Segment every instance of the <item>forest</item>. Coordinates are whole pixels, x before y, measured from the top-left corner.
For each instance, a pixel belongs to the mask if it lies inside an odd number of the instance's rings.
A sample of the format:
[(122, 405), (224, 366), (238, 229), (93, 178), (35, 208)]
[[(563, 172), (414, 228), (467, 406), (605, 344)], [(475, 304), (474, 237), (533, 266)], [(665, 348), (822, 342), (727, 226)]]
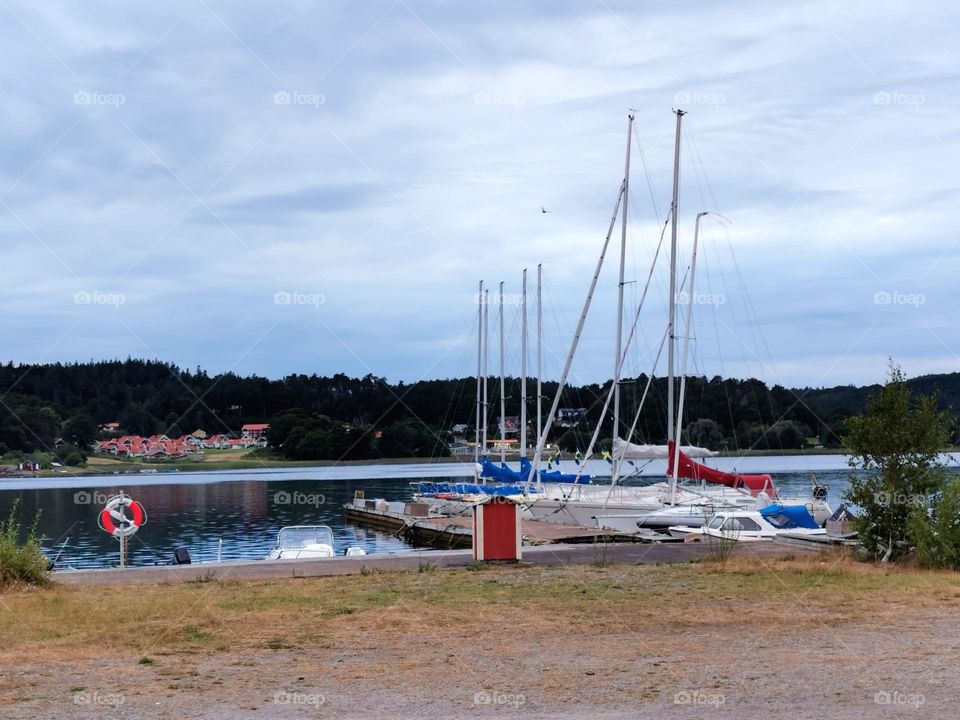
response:
[[(246, 422), (270, 422), (268, 438), (275, 452), (297, 459), (433, 456), (446, 454), (452, 426), (466, 424), (468, 439), (474, 430), (476, 406), (476, 378), (438, 379), (408, 384), (370, 375), (361, 378), (297, 374), (278, 379), (225, 373), (211, 376), (199, 368), (192, 371), (159, 361), (131, 359), (71, 364), (1, 365), (0, 370), (0, 453), (53, 451), (56, 439), (63, 438), (57, 456), (76, 461), (101, 434), (99, 425), (118, 421), (124, 433), (146, 435), (161, 433), (173, 437), (201, 428), (210, 433), (236, 432)], [(863, 410), (868, 395), (879, 387), (787, 388), (753, 379), (690, 377), (687, 381), (684, 441), (719, 449), (796, 449), (807, 445), (842, 446), (845, 419)], [(635, 442), (662, 442), (666, 435), (666, 380), (654, 377), (642, 412), (635, 414), (649, 378), (642, 376), (622, 381), (623, 435), (636, 418)], [(566, 451), (583, 450), (600, 415), (611, 383), (565, 387), (559, 407), (587, 409), (577, 427), (551, 427), (550, 438)], [(916, 377), (907, 382), (913, 392), (937, 395), (940, 408), (955, 415), (960, 404), (960, 373)], [(487, 418), (490, 437), (498, 437), (499, 380), (491, 378)], [(520, 379), (508, 377), (504, 386), (507, 416), (520, 415)], [(545, 382), (542, 390), (544, 413), (550, 408), (558, 383)], [(528, 380), (528, 414), (533, 428), (536, 397), (535, 382)], [(602, 445), (609, 445), (612, 430), (601, 432)]]

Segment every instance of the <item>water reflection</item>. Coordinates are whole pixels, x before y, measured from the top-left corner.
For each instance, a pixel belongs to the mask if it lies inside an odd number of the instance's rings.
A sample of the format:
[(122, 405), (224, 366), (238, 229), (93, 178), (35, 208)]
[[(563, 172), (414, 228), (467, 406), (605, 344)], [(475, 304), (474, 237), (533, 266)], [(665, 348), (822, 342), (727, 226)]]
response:
[[(222, 560), (259, 559), (267, 555), (281, 526), (299, 524), (327, 524), (334, 530), (337, 554), (342, 554), (348, 545), (360, 545), (370, 552), (403, 552), (411, 546), (389, 533), (357, 527), (344, 521), (341, 508), (360, 488), (370, 497), (409, 499), (411, 492), (409, 476), (390, 479), (360, 478), (347, 479), (271, 480), (233, 474), (228, 481), (204, 483), (174, 483), (137, 486), (108, 485), (79, 489), (56, 488), (0, 491), (0, 512), (5, 518), (15, 498), (21, 500), (20, 516), (27, 525), (40, 510), (39, 532), (46, 537), (46, 545), (57, 551), (65, 536), (70, 535), (61, 557), (61, 565), (78, 568), (109, 567), (118, 563), (119, 543), (97, 527), (97, 515), (107, 497), (124, 489), (146, 507), (149, 522), (130, 540), (130, 565), (148, 565), (171, 560), (174, 548), (186, 545), (195, 561), (215, 561), (222, 542)], [(783, 495), (810, 495), (810, 472), (787, 472), (773, 475), (777, 485)], [(841, 494), (846, 485), (847, 471), (831, 470), (816, 473), (820, 482), (830, 486), (829, 500), (835, 508), (841, 501)]]

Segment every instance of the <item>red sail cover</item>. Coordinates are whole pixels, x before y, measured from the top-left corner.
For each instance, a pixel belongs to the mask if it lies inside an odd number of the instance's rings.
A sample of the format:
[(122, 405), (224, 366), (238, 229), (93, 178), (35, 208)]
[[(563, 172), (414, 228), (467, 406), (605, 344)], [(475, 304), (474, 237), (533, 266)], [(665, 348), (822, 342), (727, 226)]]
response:
[[(723, 472), (696, 462), (680, 451), (679, 458), (677, 477), (683, 479), (701, 480), (734, 488), (744, 488), (749, 490), (752, 496), (756, 496), (759, 492), (764, 491), (773, 499), (777, 499), (777, 493), (769, 474), (744, 474)], [(669, 450), (667, 476), (672, 476), (675, 453), (674, 442), (668, 444)]]

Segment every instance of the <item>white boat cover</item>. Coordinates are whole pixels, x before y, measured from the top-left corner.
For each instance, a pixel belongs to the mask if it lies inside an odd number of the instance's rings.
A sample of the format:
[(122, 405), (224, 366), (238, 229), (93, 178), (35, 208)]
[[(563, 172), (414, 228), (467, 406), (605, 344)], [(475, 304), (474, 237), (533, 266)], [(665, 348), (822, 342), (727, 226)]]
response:
[[(615, 438), (613, 445), (613, 456), (620, 460), (655, 459), (669, 459), (668, 445), (651, 445), (630, 443), (620, 438)], [(691, 446), (681, 446), (680, 451), (687, 456), (693, 458), (712, 457), (718, 454), (706, 448)]]

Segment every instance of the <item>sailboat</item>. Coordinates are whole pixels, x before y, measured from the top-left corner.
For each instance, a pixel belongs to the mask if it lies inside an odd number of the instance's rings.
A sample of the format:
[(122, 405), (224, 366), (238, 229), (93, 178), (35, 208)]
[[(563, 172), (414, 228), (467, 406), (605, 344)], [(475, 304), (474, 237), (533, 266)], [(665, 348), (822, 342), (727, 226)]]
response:
[[(483, 423), (483, 440), (478, 433), (476, 458), (478, 479), (482, 482), (497, 482), (507, 484), (526, 485), (533, 469), (527, 454), (527, 408), (528, 404), (527, 385), (527, 268), (522, 271), (521, 310), (521, 342), (519, 444), (519, 468), (515, 469), (507, 465), (505, 457), (506, 435), (504, 302), (504, 283), (500, 282), (498, 301), (499, 336), (500, 436), (500, 462), (498, 466), (486, 454), (487, 399), (486, 388), (487, 373), (485, 362), (488, 352), (485, 346), (488, 335), (486, 316), (481, 317), (477, 336), (483, 338), (483, 345), (478, 348), (478, 367), (484, 374), (484, 385), (478, 384), (478, 423)], [(542, 433), (542, 265), (537, 266), (537, 335), (536, 368), (537, 394), (537, 436)], [(559, 470), (548, 470), (541, 473), (541, 481), (551, 483), (590, 483), (590, 475), (565, 473)], [(479, 457), (479, 450), (482, 446), (483, 456)]]
[[(626, 438), (621, 438), (620, 401), (621, 374), (626, 354), (623, 344), (624, 281), (631, 150), (634, 115), (629, 113), (625, 169), (615, 208), (547, 422), (547, 428), (552, 423), (592, 300), (618, 215), (621, 220), (621, 233), (616, 344), (613, 381), (601, 417), (601, 422), (612, 402), (613, 429), (612, 474), (610, 486), (590, 485), (543, 484), (538, 471), (547, 433), (541, 432), (533, 463), (534, 494), (528, 494), (527, 514), (535, 519), (568, 524), (610, 527), (628, 532), (643, 528), (667, 528), (672, 525), (699, 525), (720, 509), (759, 509), (777, 501), (785, 505), (802, 504), (821, 522), (831, 514), (824, 497), (780, 499), (770, 476), (722, 472), (696, 461), (715, 454), (708, 449), (678, 444), (683, 415), (692, 305), (687, 309), (679, 393), (675, 387), (677, 276), (677, 244), (680, 148), (683, 111), (677, 109), (672, 198), (669, 222), (671, 230), (668, 322), (657, 354), (656, 367), (665, 341), (667, 346), (667, 445), (640, 445), (629, 442), (637, 424), (636, 418)], [(625, 461), (667, 459), (667, 481), (641, 487), (629, 487), (619, 484), (621, 466)], [(701, 220), (707, 213), (697, 214), (687, 287), (691, 297), (696, 267), (697, 246)], [(638, 317), (650, 283), (650, 275), (636, 311)], [(584, 459), (589, 458), (599, 432), (598, 425)], [(640, 403), (641, 408), (650, 388), (651, 373)], [(649, 271), (652, 276), (659, 248)], [(627, 344), (634, 337), (632, 328)]]
[[(436, 512), (456, 514), (491, 495), (511, 497), (519, 502), (527, 502), (537, 495), (530, 492), (528, 485), (533, 467), (528, 457), (527, 428), (528, 423), (527, 362), (527, 268), (522, 271), (521, 314), (521, 395), (519, 424), (520, 446), (519, 468), (510, 467), (505, 460), (506, 411), (505, 380), (505, 344), (503, 311), (504, 283), (500, 282), (498, 300), (499, 313), (500, 397), (500, 464), (493, 462), (488, 455), (489, 309), (491, 302), (483, 281), (479, 281), (477, 321), (477, 364), (474, 453), (475, 477), (472, 483), (424, 481), (412, 483), (415, 499), (444, 501)], [(543, 266), (538, 264), (536, 302), (537, 306), (536, 391), (536, 432), (538, 438), (542, 433), (542, 344), (543, 326), (542, 303)], [(590, 476), (582, 473), (565, 473), (559, 470), (548, 470), (540, 473), (541, 482), (567, 484), (590, 483)]]

